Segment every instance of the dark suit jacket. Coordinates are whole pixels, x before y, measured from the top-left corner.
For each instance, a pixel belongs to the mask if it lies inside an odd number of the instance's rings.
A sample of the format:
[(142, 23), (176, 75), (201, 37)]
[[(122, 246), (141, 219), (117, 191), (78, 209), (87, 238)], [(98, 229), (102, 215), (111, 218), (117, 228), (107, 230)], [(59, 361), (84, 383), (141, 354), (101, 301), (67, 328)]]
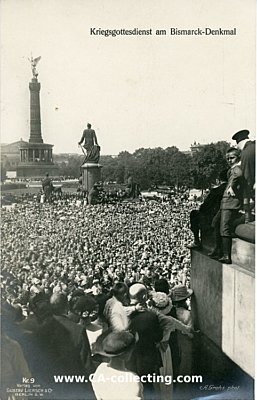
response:
[(55, 314), (54, 319), (59, 322), (63, 329), (63, 333), (67, 338), (64, 342), (59, 335), (59, 341), (60, 353), (62, 349), (64, 358), (64, 362), (68, 365), (67, 369), (73, 374), (82, 374), (87, 375), (92, 372), (91, 357), (91, 352), (89, 343), (86, 331), (84, 327), (72, 321), (65, 315), (58, 316)]
[(136, 312), (131, 315), (131, 319), (129, 329), (133, 331), (138, 333), (139, 339), (135, 346), (130, 359), (128, 366), (131, 370), (135, 372), (140, 376), (150, 373), (150, 374), (158, 371), (158, 368), (162, 365), (159, 351), (156, 347), (156, 344), (161, 341), (163, 334), (161, 328), (159, 324), (158, 317), (151, 311), (147, 310), (142, 312)]
[(210, 192), (201, 205), (199, 209), (200, 212), (211, 218), (215, 217), (214, 216), (218, 211), (220, 207), (220, 203), (222, 199), (227, 183), (223, 183), (217, 187), (211, 189)]

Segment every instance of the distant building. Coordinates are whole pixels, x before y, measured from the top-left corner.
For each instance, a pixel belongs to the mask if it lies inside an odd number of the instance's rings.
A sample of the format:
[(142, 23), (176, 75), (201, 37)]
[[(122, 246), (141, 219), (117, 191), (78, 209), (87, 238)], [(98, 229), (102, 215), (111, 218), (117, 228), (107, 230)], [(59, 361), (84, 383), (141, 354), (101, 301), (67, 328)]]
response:
[(1, 144), (1, 168), (7, 171), (8, 172), (9, 171), (16, 172), (20, 161), (20, 149), (23, 143), (28, 145), (28, 142), (26, 142), (21, 139), (19, 139), (21, 140), (10, 144)]
[(201, 149), (204, 145), (199, 143), (195, 143), (197, 142), (195, 140), (194, 142), (190, 147), (190, 148), (192, 155), (194, 154)]

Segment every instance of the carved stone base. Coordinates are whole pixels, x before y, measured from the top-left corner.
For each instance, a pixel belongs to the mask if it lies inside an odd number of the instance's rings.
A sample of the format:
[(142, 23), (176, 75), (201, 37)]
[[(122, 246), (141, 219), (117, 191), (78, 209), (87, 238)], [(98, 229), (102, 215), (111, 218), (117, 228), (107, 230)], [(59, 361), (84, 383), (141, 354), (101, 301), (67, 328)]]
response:
[(82, 176), (82, 182), (83, 190), (87, 192), (87, 194), (89, 193), (95, 183), (101, 181), (101, 171), (102, 165), (93, 163), (86, 163), (81, 166)]

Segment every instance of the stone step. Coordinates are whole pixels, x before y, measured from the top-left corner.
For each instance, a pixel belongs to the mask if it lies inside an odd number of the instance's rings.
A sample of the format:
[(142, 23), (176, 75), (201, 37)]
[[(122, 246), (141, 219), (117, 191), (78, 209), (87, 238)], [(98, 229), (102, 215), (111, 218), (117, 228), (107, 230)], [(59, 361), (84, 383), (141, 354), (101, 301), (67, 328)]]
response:
[(234, 238), (232, 241), (232, 249), (231, 256), (233, 264), (235, 264), (239, 266), (252, 272), (256, 271), (255, 270), (255, 245), (256, 244), (247, 242), (238, 238)]

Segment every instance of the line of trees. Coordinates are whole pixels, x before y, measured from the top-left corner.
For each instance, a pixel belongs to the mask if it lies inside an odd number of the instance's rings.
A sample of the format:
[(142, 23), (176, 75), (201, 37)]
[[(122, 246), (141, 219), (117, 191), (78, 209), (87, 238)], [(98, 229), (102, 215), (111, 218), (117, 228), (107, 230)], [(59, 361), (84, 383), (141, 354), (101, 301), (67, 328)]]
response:
[[(142, 148), (138, 149), (132, 154), (126, 151), (122, 151), (117, 157), (107, 156), (101, 156), (100, 162), (103, 166), (102, 173), (102, 181), (114, 181), (118, 183), (126, 183), (129, 176), (132, 176), (141, 189), (147, 189), (154, 185), (183, 186), (205, 189), (215, 183), (221, 171), (227, 168), (225, 156), (226, 151), (230, 146), (228, 142), (220, 141), (222, 142), (213, 143), (202, 146), (192, 154), (186, 154), (182, 152), (175, 146), (169, 147), (165, 149), (161, 148)], [(83, 156), (75, 155), (69, 158), (67, 162), (60, 165), (60, 175), (79, 177), (80, 171), (80, 167), (83, 161)]]

